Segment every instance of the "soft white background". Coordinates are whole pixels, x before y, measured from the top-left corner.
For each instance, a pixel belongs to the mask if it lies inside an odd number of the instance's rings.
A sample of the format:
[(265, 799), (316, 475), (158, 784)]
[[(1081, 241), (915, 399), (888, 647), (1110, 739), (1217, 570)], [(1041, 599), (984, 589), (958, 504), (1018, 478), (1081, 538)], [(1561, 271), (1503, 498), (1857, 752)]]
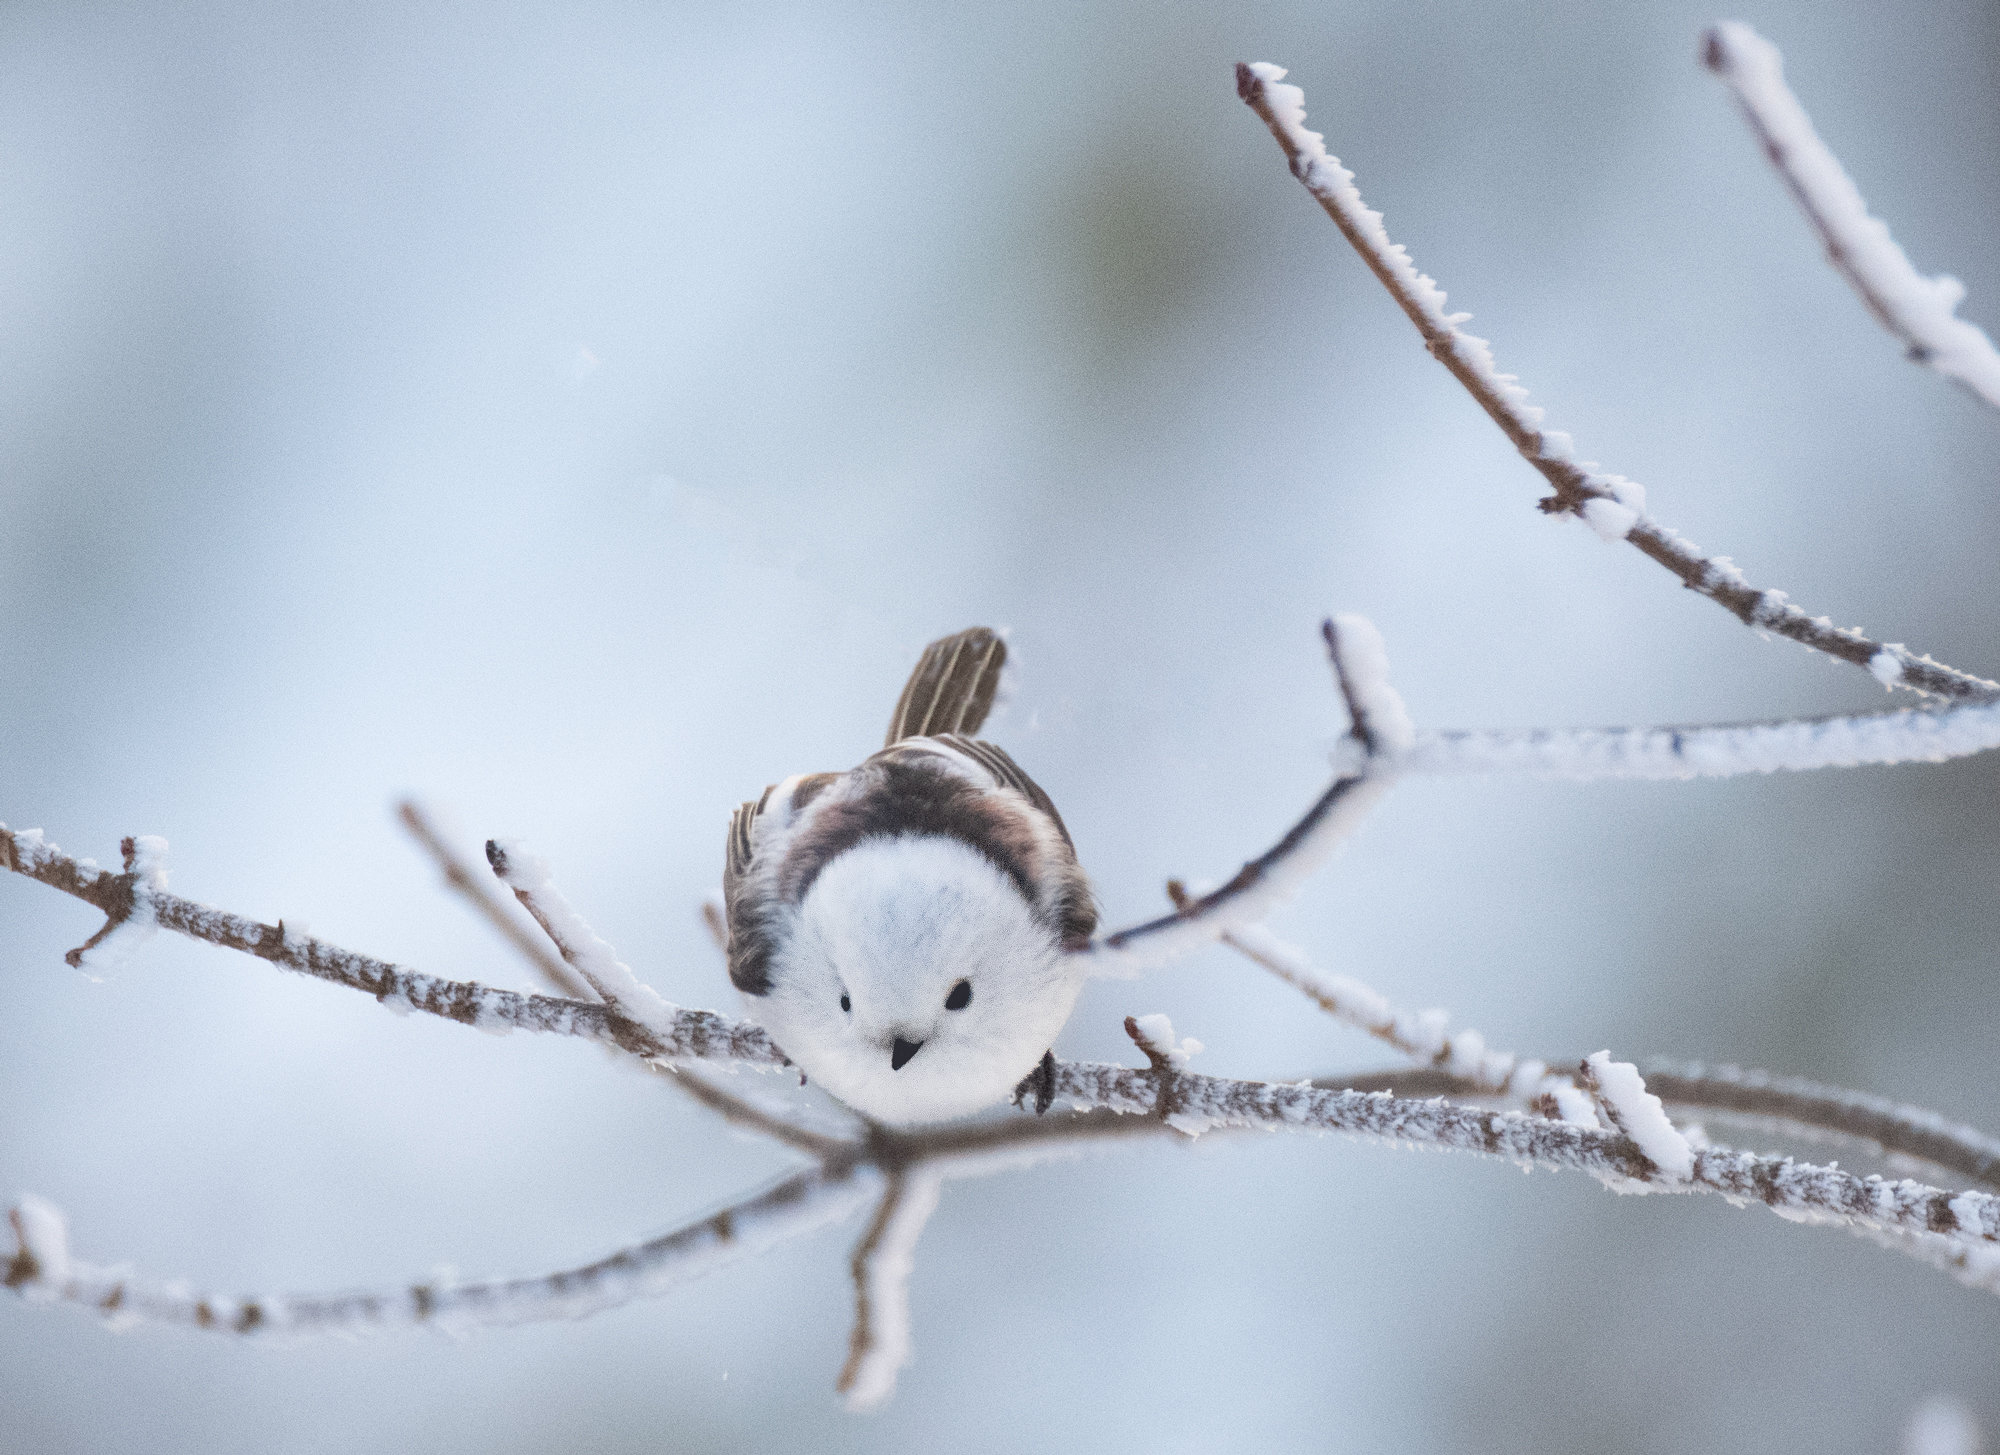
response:
[[(1977, 671), (1998, 669), (2000, 418), (1902, 359), (1826, 265), (1696, 50), (1704, 9), (1570, 4), (460, 5), (15, 4), (0, 14), (0, 818), (107, 861), (125, 832), (168, 836), (176, 890), (446, 975), (525, 983), (392, 823), (393, 797), (419, 791), (477, 839), (520, 834), (552, 857), (579, 908), (672, 1000), (732, 1008), (694, 907), (716, 882), (728, 808), (787, 772), (846, 766), (871, 747), (920, 645), (975, 620), (1011, 628), (1019, 668), (993, 732), (1061, 803), (1113, 923), (1156, 913), (1168, 874), (1226, 875), (1317, 792), (1340, 721), (1314, 631), (1329, 609), (1374, 617), (1418, 721), (1432, 726), (1713, 720), (1880, 704), (1866, 676), (1748, 633), (1636, 555), (1534, 512), (1540, 482), (1434, 363), (1232, 94), (1233, 60), (1286, 63), (1369, 200), (1590, 455), (1648, 485), (1660, 516), (1804, 604)], [(928, 1450), (1886, 1451), (1921, 1396), (1954, 1393), (1999, 1429), (2000, 1303), (1856, 1240), (1707, 1200), (1613, 1198), (1586, 1180), (1317, 1138), (1139, 1146), (948, 1191), (918, 1259), (915, 1363), (886, 1413), (857, 1421), (830, 1394), (847, 1335), (846, 1228), (582, 1325), (284, 1347), (142, 1330), (0, 1300), (0, 1447), (17, 1451)], [(62, 965), (95, 917), (52, 891), (0, 882), (0, 1190), (35, 1190), (68, 1210), (78, 1253), (226, 1290), (305, 1290), (568, 1266), (713, 1207), (787, 1165), (582, 1043), (487, 1037), (164, 937), (104, 984)], [(1400, 789), (1277, 926), (1320, 958), (1527, 1051), (1726, 1059), (1874, 1090), (2000, 1126), (2000, 763), (1696, 785), (1417, 784)], [(1779, 43), (1821, 128), (1921, 265), (1967, 279), (1970, 317), (2000, 326), (2000, 16), (1973, 1), (1895, 6), (1764, 3), (1745, 15)], [(1166, 1010), (1215, 1072), (1295, 1076), (1384, 1058), (1221, 952), (1086, 994), (1060, 1052), (1123, 1057), (1122, 1015)]]

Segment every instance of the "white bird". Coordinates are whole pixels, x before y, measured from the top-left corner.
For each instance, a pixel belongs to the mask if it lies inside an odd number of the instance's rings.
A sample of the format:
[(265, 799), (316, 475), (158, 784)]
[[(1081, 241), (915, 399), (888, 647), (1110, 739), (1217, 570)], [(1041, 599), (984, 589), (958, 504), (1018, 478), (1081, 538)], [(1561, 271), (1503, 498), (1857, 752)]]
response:
[(848, 772), (794, 776), (736, 810), (729, 833), (724, 882), (729, 973), (752, 1015), (811, 1079), (864, 1115), (892, 1125), (930, 1122), (967, 1114), (1003, 1100), (1042, 1062), (1078, 997), (1096, 909), (1067, 830), (1048, 796), (998, 746), (973, 739), (991, 707), (1007, 652), (1003, 640), (986, 628), (972, 628), (928, 646), (896, 705), (885, 747)]

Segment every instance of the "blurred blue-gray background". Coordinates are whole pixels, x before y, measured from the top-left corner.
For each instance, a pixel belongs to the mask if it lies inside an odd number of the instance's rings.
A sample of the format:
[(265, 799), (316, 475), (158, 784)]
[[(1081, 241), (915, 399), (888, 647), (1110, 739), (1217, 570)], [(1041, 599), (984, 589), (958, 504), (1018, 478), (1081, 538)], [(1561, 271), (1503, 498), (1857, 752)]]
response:
[[(669, 999), (733, 1008), (695, 908), (716, 883), (727, 810), (770, 780), (867, 752), (920, 645), (972, 621), (1010, 627), (1018, 669), (993, 732), (1061, 803), (1113, 923), (1156, 913), (1167, 875), (1225, 875), (1309, 801), (1342, 726), (1314, 634), (1329, 609), (1373, 617), (1416, 717), (1429, 726), (1708, 720), (1867, 708), (1883, 698), (1865, 675), (1749, 633), (1632, 552), (1536, 514), (1539, 481), (1434, 363), (1232, 94), (1233, 60), (1285, 63), (1365, 195), (1589, 456), (1648, 485), (1658, 515), (1806, 605), (1979, 672), (2000, 669), (2000, 418), (1903, 359), (1830, 270), (1695, 49), (1708, 12), (1685, 5), (1486, 4), (456, 5), (13, 4), (0, 13), (0, 818), (107, 861), (129, 832), (168, 836), (176, 890), (449, 976), (528, 983), (399, 832), (390, 804), (416, 791), (476, 841), (519, 834), (551, 857), (576, 904)], [(1321, 1138), (1141, 1146), (950, 1188), (918, 1258), (915, 1361), (887, 1412), (859, 1420), (836, 1407), (851, 1226), (579, 1325), (283, 1347), (139, 1330), (0, 1301), (0, 1448), (40, 1452), (927, 1450), (1889, 1451), (1916, 1402), (1942, 1391), (2000, 1428), (2000, 1303), (1859, 1240), (1707, 1200), (1612, 1198), (1591, 1182)], [(0, 881), (0, 1184), (62, 1205), (79, 1255), (228, 1290), (302, 1290), (567, 1267), (714, 1206), (787, 1164), (583, 1043), (481, 1036), (165, 936), (100, 984), (61, 963), (95, 919), (73, 900)], [(1726, 1059), (1881, 1092), (2000, 1126), (2000, 762), (1693, 785), (1409, 784), (1276, 924), (1318, 959), (1525, 1051)], [(1968, 280), (1968, 317), (2000, 326), (2000, 11), (1972, 1), (1884, 7), (1770, 2), (1752, 9), (1826, 136), (1921, 266)], [(1221, 951), (1139, 981), (1093, 984), (1059, 1051), (1119, 1058), (1124, 1014), (1168, 1011), (1214, 1072), (1296, 1076), (1385, 1058)]]

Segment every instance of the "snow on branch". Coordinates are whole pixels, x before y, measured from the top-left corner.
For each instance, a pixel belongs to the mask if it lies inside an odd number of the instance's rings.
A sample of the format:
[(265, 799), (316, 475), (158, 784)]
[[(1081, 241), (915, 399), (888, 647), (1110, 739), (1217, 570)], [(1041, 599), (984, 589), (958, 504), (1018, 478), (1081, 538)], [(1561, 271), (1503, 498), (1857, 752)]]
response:
[(1580, 1063), (1578, 1081), (1594, 1095), (1613, 1129), (1630, 1138), (1664, 1178), (1686, 1180), (1692, 1173), (1694, 1151), (1689, 1141), (1669, 1120), (1659, 1097), (1650, 1092), (1637, 1068), (1630, 1063), (1612, 1061), (1608, 1051), (1595, 1052)]
[(1830, 261), (1884, 328), (1906, 346), (1908, 358), (1952, 379), (1990, 406), (2000, 408), (2000, 353), (1982, 328), (1955, 315), (1966, 288), (1953, 276), (1926, 277), (1917, 270), (1883, 221), (1871, 215), (1856, 185), (1816, 131), (1809, 116), (1785, 82), (1780, 50), (1745, 23), (1725, 21), (1706, 32), (1703, 62), (1729, 86), (1754, 134), (1825, 248)]
[[(721, 1060), (774, 1068), (791, 1064), (760, 1028), (702, 1011), (677, 1010), (661, 1027), (646, 1027), (604, 1005), (500, 990), (477, 983), (445, 980), (326, 943), (280, 924), (268, 925), (159, 890), (147, 890), (145, 895), (156, 927), (261, 958), (286, 969), (365, 992), (393, 1010), (424, 1012), (497, 1033), (515, 1029), (592, 1039), (654, 1061)], [(117, 876), (63, 853), (35, 830), (12, 831), (0, 824), (0, 866), (69, 894), (115, 916), (131, 913), (137, 870)]]
[(122, 886), (121, 894), (108, 906), (106, 923), (80, 946), (65, 953), (68, 965), (89, 972), (107, 971), (124, 964), (158, 929), (154, 905), (167, 886), (166, 858), (169, 846), (164, 838), (144, 835), (128, 837), (120, 841), (124, 873), (114, 882)]
[(871, 1223), (852, 1254), (850, 1266), (855, 1288), (856, 1310), (848, 1357), (836, 1385), (850, 1410), (865, 1411), (881, 1406), (893, 1392), (899, 1372), (911, 1358), (911, 1322), (909, 1294), (916, 1245), (939, 1201), (943, 1178), (939, 1169), (921, 1168), (892, 1174)]
[[(1858, 1177), (1841, 1169), (1716, 1147), (1690, 1151), (1685, 1177), (1655, 1161), (1653, 1151), (1680, 1160), (1664, 1138), (1646, 1146), (1631, 1136), (1514, 1111), (1464, 1107), (1443, 1100), (1417, 1101), (1352, 1090), (1323, 1090), (1308, 1082), (1289, 1084), (1229, 1080), (1181, 1070), (1166, 1072), (1087, 1063), (1057, 1063), (1057, 1094), (1075, 1106), (1157, 1116), (1165, 1080), (1171, 1080), (1174, 1127), (1190, 1136), (1214, 1127), (1341, 1132), (1383, 1142), (1463, 1150), (1510, 1160), (1519, 1165), (1584, 1171), (1615, 1191), (1712, 1191), (1739, 1205), (1758, 1200), (1791, 1221), (1825, 1223), (1869, 1232), (1926, 1233), (1949, 1238), (1984, 1257), (2000, 1254), (2000, 1196), (1973, 1190), (1954, 1193), (1909, 1180)], [(1610, 1094), (1622, 1112), (1637, 1105), (1623, 1084)]]
[(1977, 677), (1802, 611), (1780, 591), (1754, 588), (1727, 556), (1706, 557), (1690, 542), (1646, 514), (1645, 491), (1635, 483), (1575, 459), (1571, 436), (1542, 426), (1544, 414), (1514, 377), (1499, 371), (1490, 344), (1460, 328), (1472, 315), (1447, 310), (1445, 293), (1415, 266), (1405, 249), (1390, 239), (1380, 214), (1365, 206), (1350, 172), (1325, 150), (1322, 135), (1306, 129), (1303, 91), (1281, 83), (1286, 70), (1264, 62), (1237, 67), (1238, 93), (1272, 131), (1296, 177), (1315, 198), (1419, 331), (1429, 352), (1447, 368), (1496, 423), (1521, 455), (1547, 479), (1554, 493), (1541, 504), (1546, 512), (1576, 514), (1607, 540), (1625, 539), (1698, 593), (1717, 601), (1748, 626), (1779, 635), (1868, 670), (1882, 682), (1952, 699), (2000, 696), (2000, 685)]
[(610, 945), (596, 935), (555, 886), (548, 863), (516, 844), (488, 839), (485, 853), (496, 876), (508, 886), (557, 948), (565, 964), (576, 972), (613, 1012), (636, 1021), (657, 1035), (670, 1034), (678, 1009), (665, 1001), (620, 960)]
[[(1478, 1030), (1449, 1031), (1446, 1013), (1436, 1009), (1413, 1013), (1395, 1008), (1387, 998), (1356, 978), (1318, 970), (1302, 950), (1285, 942), (1262, 925), (1240, 926), (1221, 937), (1224, 943), (1301, 991), (1330, 1016), (1375, 1037), (1415, 1063), (1445, 1071), (1456, 1080), (1459, 1094), (1513, 1097), (1525, 1101), (1551, 1090), (1546, 1062), (1488, 1048)], [(1169, 881), (1168, 894), (1177, 904), (1186, 901), (1186, 891), (1178, 881)]]
[(527, 931), (494, 890), (492, 873), (477, 871), (453, 848), (425, 808), (416, 799), (405, 799), (397, 806), (398, 819), (437, 866), (449, 887), (461, 895), (505, 940), (517, 950), (551, 991), (565, 998), (588, 1001), (596, 998), (589, 985), (576, 974), (546, 942)]
[(1904, 709), (1868, 714), (1721, 725), (1644, 728), (1591, 728), (1506, 731), (1441, 731), (1421, 733), (1397, 764), (1399, 772), (1435, 776), (1511, 774), (1564, 779), (1683, 779), (1915, 762), (1942, 762), (2000, 748), (2000, 701), (1964, 701), (1947, 706)]
[(1174, 960), (1242, 925), (1255, 923), (1292, 894), (1354, 829), (1392, 783), (1398, 755), (1409, 748), (1414, 732), (1400, 696), (1388, 682), (1386, 652), (1378, 632), (1364, 617), (1345, 615), (1325, 621), (1322, 630), (1339, 689), (1351, 713), (1351, 735), (1359, 762), (1347, 766), (1272, 849), (1244, 865), (1230, 881), (1166, 916), (1105, 935), (1077, 953), (1091, 957), (1095, 974), (1129, 974)]
[(431, 1326), (455, 1333), (480, 1327), (583, 1317), (642, 1297), (657, 1296), (708, 1271), (850, 1215), (882, 1186), (882, 1174), (866, 1163), (852, 1162), (816, 1166), (711, 1216), (577, 1268), (543, 1276), (485, 1282), (421, 1282), (385, 1291), (296, 1296), (227, 1296), (193, 1292), (181, 1283), (155, 1281), (71, 1258), (62, 1215), (40, 1199), (26, 1198), (11, 1213), (19, 1248), (7, 1268), (4, 1284), (32, 1300), (65, 1303), (95, 1310), (117, 1327), (156, 1322), (225, 1333), (294, 1336), (361, 1334), (403, 1326)]
[(1646, 1067), (1647, 1087), (1669, 1105), (1698, 1108), (1851, 1138), (1894, 1156), (1919, 1160), (2000, 1191), (2000, 1140), (1926, 1109), (1908, 1106), (1880, 1097), (1729, 1066), (1714, 1067), (1655, 1061)]
[[(1361, 980), (1317, 969), (1305, 953), (1261, 926), (1246, 926), (1223, 935), (1223, 942), (1296, 988), (1334, 1018), (1362, 1030), (1438, 1076), (1433, 1085), (1420, 1087), (1407, 1075), (1315, 1079), (1321, 1089), (1387, 1089), (1400, 1096), (1505, 1097), (1589, 1128), (1598, 1125), (1592, 1096), (1541, 1059), (1491, 1048), (1476, 1029), (1451, 1030), (1444, 1010), (1405, 1011)], [(1866, 1143), (1883, 1154), (1921, 1161), (2000, 1191), (2000, 1140), (1927, 1110), (1873, 1096), (1751, 1070), (1662, 1061), (1649, 1063), (1644, 1078), (1647, 1090), (1670, 1106), (1721, 1112), (1809, 1135), (1827, 1134)], [(1186, 892), (1172, 881), (1167, 892), (1179, 902)]]

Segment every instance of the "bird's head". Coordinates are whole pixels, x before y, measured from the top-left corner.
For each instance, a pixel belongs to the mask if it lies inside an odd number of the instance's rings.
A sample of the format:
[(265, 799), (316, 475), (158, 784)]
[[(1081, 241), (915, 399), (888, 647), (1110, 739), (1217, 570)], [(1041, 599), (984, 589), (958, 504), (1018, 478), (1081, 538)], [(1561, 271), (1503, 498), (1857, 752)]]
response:
[(830, 860), (815, 878), (770, 957), (770, 989), (751, 1006), (784, 1051), (824, 1088), (866, 1115), (891, 1125), (930, 1122), (964, 1115), (1002, 1101), (1043, 1055), (1073, 1009), (1082, 979), (1055, 932), (1009, 876), (978, 850), (955, 838), (910, 834), (866, 838)]

